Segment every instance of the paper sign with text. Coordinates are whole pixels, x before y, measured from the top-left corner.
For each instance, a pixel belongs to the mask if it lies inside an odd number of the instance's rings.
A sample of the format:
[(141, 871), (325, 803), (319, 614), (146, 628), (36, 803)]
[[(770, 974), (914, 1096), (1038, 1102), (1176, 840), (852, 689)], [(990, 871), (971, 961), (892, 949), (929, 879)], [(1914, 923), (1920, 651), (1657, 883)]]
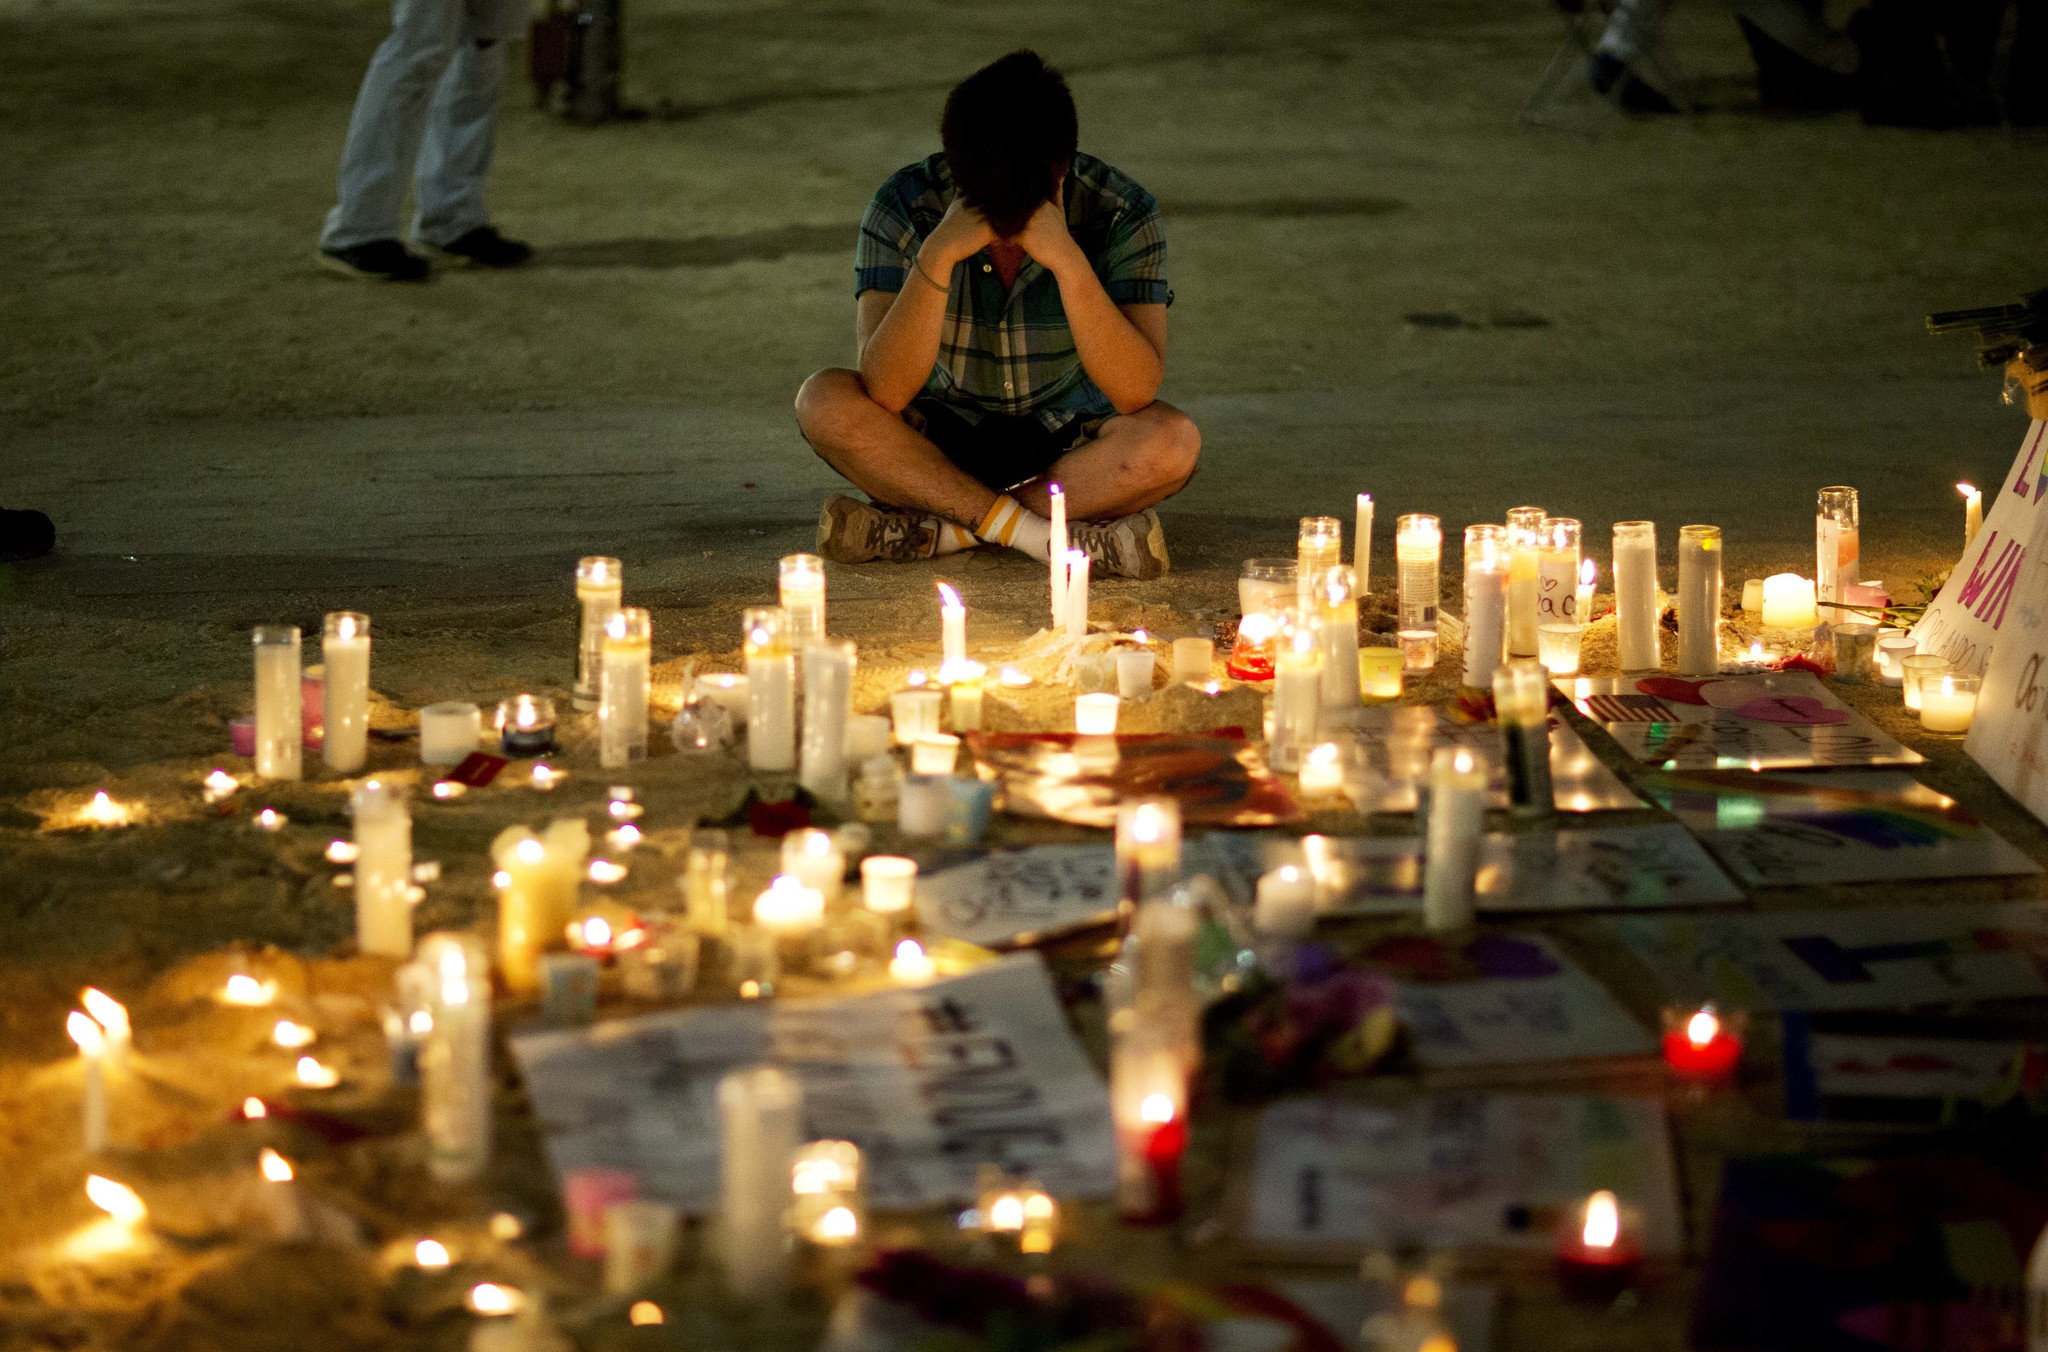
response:
[(1976, 538), (1966, 546), (1963, 557), (1911, 633), (1921, 652), (1944, 656), (1958, 673), (1981, 674), (2010, 622), (2025, 584), (2021, 582), (2038, 522), (2048, 518), (2041, 505), (2048, 492), (2048, 422), (2034, 420), (2005, 483), (1988, 508)]
[(2007, 620), (1988, 663), (1965, 749), (1995, 781), (2038, 818), (2048, 823), (2048, 512), (2040, 513)]

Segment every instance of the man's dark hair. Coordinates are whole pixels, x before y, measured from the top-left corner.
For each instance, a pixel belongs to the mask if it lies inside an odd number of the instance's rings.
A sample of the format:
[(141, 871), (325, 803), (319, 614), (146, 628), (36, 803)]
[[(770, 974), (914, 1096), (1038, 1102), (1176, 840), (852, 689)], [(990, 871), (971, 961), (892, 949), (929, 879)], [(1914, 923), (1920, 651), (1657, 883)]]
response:
[(1029, 49), (1012, 52), (967, 77), (949, 93), (941, 120), (941, 141), (956, 188), (965, 205), (978, 209), (998, 235), (1008, 239), (1020, 233), (1037, 208), (1056, 194), (1059, 175), (1077, 151), (1078, 123), (1072, 95), (1063, 76)]

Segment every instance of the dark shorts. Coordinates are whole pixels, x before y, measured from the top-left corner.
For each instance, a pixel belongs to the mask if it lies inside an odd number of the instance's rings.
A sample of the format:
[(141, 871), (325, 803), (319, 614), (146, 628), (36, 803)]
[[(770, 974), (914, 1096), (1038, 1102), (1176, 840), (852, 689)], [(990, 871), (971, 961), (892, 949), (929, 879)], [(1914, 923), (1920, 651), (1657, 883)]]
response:
[(1002, 492), (1043, 475), (1061, 457), (1096, 436), (1107, 418), (1078, 416), (1054, 431), (1035, 418), (984, 414), (978, 423), (969, 423), (956, 409), (940, 400), (920, 396), (900, 414), (906, 424), (932, 441), (951, 463), (993, 491)]

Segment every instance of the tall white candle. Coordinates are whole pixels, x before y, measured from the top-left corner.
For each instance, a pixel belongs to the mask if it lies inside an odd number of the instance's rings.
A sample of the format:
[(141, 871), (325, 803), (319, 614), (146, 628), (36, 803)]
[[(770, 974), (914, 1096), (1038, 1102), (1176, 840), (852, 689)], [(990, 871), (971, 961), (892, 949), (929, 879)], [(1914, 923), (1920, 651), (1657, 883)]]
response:
[[(1833, 486), (1819, 490), (1817, 497), (1816, 520), (1817, 571), (1816, 576), (1817, 601), (1837, 603), (1847, 602), (1846, 590), (1860, 581), (1860, 511), (1857, 490), (1848, 486)], [(1830, 612), (1829, 619), (1840, 619), (1840, 615)]]
[(1373, 533), (1375, 508), (1372, 495), (1360, 492), (1356, 497), (1355, 534), (1353, 549), (1354, 595), (1361, 600), (1370, 595), (1370, 557)]
[(1662, 666), (1657, 631), (1657, 572), (1655, 524), (1648, 521), (1617, 522), (1613, 528), (1613, 574), (1616, 600), (1618, 664), (1623, 672), (1655, 671)]
[(1470, 927), (1474, 913), (1474, 890), (1482, 840), (1486, 794), (1486, 771), (1469, 749), (1443, 747), (1435, 750), (1430, 770), (1430, 803), (1424, 877), (1424, 920), (1427, 928), (1438, 933)]
[(255, 673), (255, 767), (258, 777), (294, 781), (301, 778), (303, 730), (301, 719), (302, 680), (300, 631), (296, 626), (256, 626), (252, 633)]
[(1319, 576), (1314, 585), (1314, 601), (1318, 609), (1319, 637), (1322, 653), (1320, 696), (1322, 707), (1332, 712), (1357, 708), (1362, 703), (1358, 635), (1358, 610), (1352, 569), (1333, 565)]
[(1718, 636), (1722, 598), (1723, 564), (1722, 533), (1719, 527), (1708, 525), (1685, 525), (1680, 529), (1677, 609), (1679, 627), (1676, 671), (1682, 676), (1710, 676), (1719, 673)]
[(743, 611), (743, 630), (748, 682), (748, 746), (750, 766), (755, 770), (788, 772), (795, 768), (794, 661), (788, 644), (786, 616), (780, 608), (750, 608)]
[(757, 1300), (773, 1296), (784, 1287), (787, 1276), (787, 1252), (782, 1221), (791, 1201), (792, 1163), (802, 1141), (802, 1087), (796, 1079), (773, 1066), (759, 1065), (729, 1072), (718, 1085), (721, 1203), (719, 1224), (720, 1255), (728, 1288), (738, 1297)]
[(323, 754), (328, 769), (349, 775), (361, 769), (366, 759), (370, 657), (370, 628), (368, 616), (351, 612), (338, 612), (325, 615), (323, 638), (324, 683)]
[(104, 1030), (94, 1019), (81, 1011), (71, 1011), (66, 1020), (67, 1033), (79, 1049), (83, 1078), (81, 1107), (83, 1148), (86, 1154), (95, 1154), (107, 1148), (109, 1128), (109, 1106), (105, 1069), (107, 1042)]
[(1289, 772), (1297, 770), (1310, 747), (1316, 743), (1321, 701), (1322, 654), (1319, 627), (1312, 616), (1292, 608), (1282, 613), (1275, 645), (1275, 672), (1272, 698), (1273, 728), (1269, 755), (1274, 768)]
[(1544, 522), (1548, 519), (1545, 510), (1539, 507), (1524, 506), (1511, 509), (1506, 517), (1507, 584), (1506, 645), (1510, 656), (1536, 656), (1540, 605), (1540, 568)]
[(941, 601), (942, 635), (942, 658), (940, 680), (945, 682), (966, 660), (965, 622), (966, 611), (957, 591), (949, 584), (941, 582), (936, 585)]
[(1973, 542), (1982, 525), (1983, 517), (1983, 496), (1981, 490), (1966, 482), (1959, 482), (1956, 486), (1959, 494), (1964, 498), (1966, 510), (1965, 529), (1965, 548)]
[(1320, 577), (1327, 569), (1341, 565), (1342, 547), (1342, 522), (1332, 517), (1304, 517), (1299, 520), (1297, 546), (1297, 604), (1311, 604)]
[(779, 560), (779, 602), (787, 617), (789, 642), (793, 650), (799, 653), (809, 644), (823, 638), (826, 632), (826, 580), (822, 560), (813, 554), (792, 554)]
[(1561, 623), (1587, 623), (1587, 617), (1580, 612), (1577, 601), (1581, 543), (1581, 522), (1571, 518), (1550, 517), (1545, 519), (1540, 528), (1537, 570), (1537, 625)]
[(619, 768), (646, 757), (651, 686), (651, 616), (646, 609), (626, 606), (614, 612), (607, 621), (602, 642), (598, 715), (600, 763), (604, 768)]
[(703, 935), (724, 936), (728, 926), (728, 884), (729, 842), (725, 831), (715, 828), (704, 828), (692, 832), (682, 884), (685, 897), (686, 922), (691, 930)]
[(1048, 488), (1050, 507), (1050, 528), (1049, 561), (1051, 626), (1055, 631), (1066, 622), (1066, 600), (1068, 539), (1065, 496), (1062, 485), (1053, 482)]
[(1437, 517), (1425, 514), (1407, 514), (1398, 518), (1396, 543), (1398, 594), (1398, 629), (1403, 634), (1436, 634), (1440, 592), (1441, 524)]
[(850, 640), (821, 639), (804, 650), (804, 709), (800, 782), (811, 793), (834, 802), (843, 801), (848, 795), (848, 728), (852, 706), (852, 683), (856, 661), (855, 644)]
[(1505, 651), (1510, 563), (1506, 528), (1491, 524), (1478, 524), (1466, 527), (1464, 540), (1465, 648), (1463, 685), (1489, 690)]
[(539, 989), (538, 958), (541, 953), (565, 943), (565, 928), (574, 914), (590, 841), (587, 824), (581, 819), (559, 819), (538, 838), (524, 827), (509, 827), (492, 842), (492, 855), (498, 872), (499, 898), (499, 966), (509, 992), (528, 996)]
[(1080, 550), (1069, 550), (1067, 554), (1068, 571), (1067, 588), (1067, 634), (1070, 642), (1078, 642), (1086, 637), (1088, 630), (1090, 561), (1087, 554)]
[(1549, 671), (1538, 660), (1516, 659), (1503, 664), (1494, 674), (1493, 687), (1497, 722), (1501, 732), (1511, 811), (1516, 818), (1532, 819), (1550, 816), (1555, 805), (1551, 767), (1548, 703), (1551, 688)]
[(441, 1182), (462, 1182), (478, 1177), (489, 1159), (492, 1137), (492, 1105), (489, 1043), (491, 996), (488, 964), (472, 937), (438, 933), (421, 942), (419, 959), (434, 974), (432, 1028), (419, 1054), (423, 1124), (428, 1141), (430, 1173)]
[(353, 869), (358, 945), (361, 952), (406, 957), (412, 953), (412, 827), (405, 786), (370, 778), (352, 789), (351, 798), (357, 854)]
[(578, 669), (573, 703), (577, 709), (588, 711), (598, 708), (604, 629), (609, 617), (620, 607), (622, 592), (622, 567), (618, 559), (602, 556), (589, 556), (579, 560), (576, 572), (576, 592), (581, 611)]
[(1148, 797), (1127, 800), (1119, 806), (1114, 833), (1114, 848), (1120, 910), (1127, 918), (1145, 901), (1165, 895), (1179, 878), (1182, 842), (1181, 817), (1178, 801), (1169, 797)]

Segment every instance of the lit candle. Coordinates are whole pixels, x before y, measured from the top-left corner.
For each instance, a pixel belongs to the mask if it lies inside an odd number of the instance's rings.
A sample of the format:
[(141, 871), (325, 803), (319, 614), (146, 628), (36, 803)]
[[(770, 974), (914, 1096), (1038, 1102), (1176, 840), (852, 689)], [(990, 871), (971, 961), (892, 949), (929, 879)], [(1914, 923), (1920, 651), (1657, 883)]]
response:
[(1815, 583), (1796, 574), (1777, 574), (1764, 579), (1761, 622), (1765, 628), (1812, 630), (1818, 623)]
[(405, 957), (412, 953), (412, 827), (405, 786), (371, 778), (356, 786), (350, 794), (355, 836), (354, 885), (358, 947), (363, 952)]
[(905, 938), (896, 945), (888, 970), (892, 979), (907, 984), (916, 984), (928, 981), (933, 977), (936, 969), (934, 962), (915, 939)]
[(1120, 909), (1127, 919), (1146, 900), (1165, 895), (1179, 878), (1182, 843), (1181, 805), (1173, 798), (1160, 796), (1129, 799), (1119, 805), (1114, 831), (1114, 851)]
[(1115, 693), (1096, 692), (1077, 695), (1075, 703), (1075, 727), (1078, 734), (1104, 736), (1113, 735), (1116, 730), (1120, 699)]
[(294, 780), (301, 778), (302, 728), (301, 632), (294, 626), (262, 625), (252, 631), (255, 672), (255, 772), (265, 779)]
[(1359, 669), (1363, 695), (1376, 699), (1393, 699), (1401, 696), (1404, 663), (1403, 655), (1398, 648), (1366, 648), (1359, 651)]
[(132, 1026), (125, 1006), (97, 988), (87, 987), (81, 991), (80, 998), (86, 1012), (102, 1031), (105, 1039), (105, 1053), (108, 1064), (117, 1069), (125, 1064), (132, 1048)]
[(370, 655), (369, 617), (354, 612), (338, 612), (325, 615), (323, 636), (324, 686), (324, 728), (323, 753), (326, 765), (337, 773), (351, 774), (360, 769), (366, 757)]
[(278, 990), (278, 983), (274, 980), (260, 981), (246, 974), (233, 974), (225, 982), (221, 996), (222, 1003), (238, 1007), (266, 1007), (273, 1002)]
[[(1409, 658), (1408, 670), (1429, 670), (1434, 666), (1438, 608), (1440, 596), (1441, 523), (1436, 516), (1424, 514), (1405, 514), (1397, 519), (1398, 626), (1404, 652)], [(1420, 640), (1424, 635), (1429, 639), (1426, 646)]]
[(104, 791), (97, 791), (87, 805), (79, 811), (79, 820), (85, 824), (97, 827), (115, 827), (129, 825), (134, 817), (131, 809), (117, 803)]
[(1593, 617), (1593, 606), (1597, 577), (1597, 564), (1592, 558), (1582, 558), (1579, 564), (1578, 581), (1575, 596), (1575, 617), (1581, 625), (1590, 624)]
[(1505, 527), (1491, 524), (1468, 525), (1464, 537), (1465, 651), (1463, 685), (1484, 689), (1492, 687), (1493, 674), (1503, 660), (1506, 638), (1506, 616), (1510, 558)]
[(966, 661), (965, 621), (966, 609), (956, 590), (948, 583), (940, 582), (936, 584), (941, 602), (942, 636), (942, 659), (940, 671), (940, 681), (947, 681), (952, 670)]
[(1126, 700), (1144, 699), (1151, 694), (1154, 673), (1156, 669), (1156, 658), (1149, 648), (1119, 648), (1115, 655), (1119, 697)]
[(147, 1219), (147, 1208), (137, 1193), (126, 1185), (97, 1174), (89, 1174), (85, 1182), (85, 1190), (90, 1201), (108, 1216), (113, 1224), (131, 1229), (138, 1227)]
[(481, 733), (481, 715), (478, 705), (468, 702), (450, 701), (426, 705), (420, 709), (420, 757), (423, 764), (440, 766), (457, 765), (476, 749)]
[(422, 1269), (436, 1271), (448, 1268), (452, 1262), (452, 1258), (446, 1246), (438, 1240), (424, 1238), (417, 1241), (414, 1247), (414, 1264)]
[(1475, 882), (1481, 847), (1486, 799), (1486, 772), (1468, 748), (1436, 748), (1431, 764), (1424, 881), (1424, 922), (1430, 931), (1445, 932), (1465, 929), (1473, 923)]
[(773, 1066), (761, 1065), (732, 1071), (723, 1077), (718, 1088), (721, 1197), (719, 1247), (726, 1283), (733, 1293), (745, 1299), (762, 1299), (779, 1293), (786, 1281), (787, 1251), (783, 1241), (783, 1218), (791, 1202), (792, 1167), (801, 1139), (803, 1093), (797, 1080)]
[(66, 1032), (79, 1049), (83, 1081), (81, 1106), (82, 1116), (82, 1148), (88, 1156), (102, 1151), (107, 1147), (109, 1130), (109, 1105), (105, 1071), (107, 1040), (102, 1026), (84, 1012), (72, 1011), (66, 1018)]
[(849, 794), (848, 730), (852, 712), (852, 690), (857, 657), (854, 641), (819, 637), (803, 650), (804, 704), (799, 783), (815, 796), (834, 802), (843, 802)]
[(509, 992), (528, 996), (539, 989), (538, 958), (542, 951), (561, 945), (565, 926), (576, 910), (578, 888), (590, 847), (588, 827), (581, 819), (563, 819), (553, 822), (539, 838), (523, 827), (509, 827), (493, 841), (491, 851), (498, 873), (499, 966)]
[(340, 1083), (340, 1073), (331, 1067), (325, 1065), (312, 1055), (302, 1055), (295, 1064), (295, 1078), (302, 1087), (314, 1089), (332, 1089)]
[(1201, 684), (1209, 680), (1214, 660), (1214, 642), (1210, 639), (1195, 637), (1175, 639), (1172, 645), (1171, 678), (1174, 683)]
[(1493, 687), (1498, 723), (1501, 731), (1512, 815), (1525, 819), (1544, 818), (1554, 811), (1548, 707), (1550, 675), (1539, 661), (1519, 659), (1503, 664), (1495, 673)]
[(849, 1141), (815, 1141), (798, 1148), (792, 1161), (789, 1185), (792, 1203), (789, 1213), (789, 1228), (802, 1240), (825, 1247), (843, 1247), (857, 1241), (864, 1226), (863, 1173), (859, 1148)]
[(1374, 501), (1369, 493), (1358, 493), (1356, 497), (1355, 529), (1353, 551), (1354, 595), (1362, 600), (1370, 595), (1370, 557), (1374, 523)]
[(794, 659), (788, 644), (786, 615), (780, 608), (764, 607), (743, 610), (743, 630), (748, 686), (748, 750), (750, 767), (756, 770), (788, 772), (795, 769)]
[(295, 1182), (295, 1172), (290, 1162), (273, 1148), (265, 1147), (259, 1153), (259, 1206), (273, 1238), (290, 1240), (304, 1237), (307, 1224), (302, 1198)]
[(272, 1040), (279, 1047), (286, 1050), (298, 1050), (311, 1045), (318, 1038), (315, 1030), (310, 1026), (287, 1019), (278, 1019), (273, 1026)]
[(488, 966), (472, 939), (453, 934), (436, 934), (421, 942), (419, 959), (433, 974), (432, 1027), (419, 1054), (423, 1124), (429, 1145), (429, 1166), (432, 1176), (443, 1183), (476, 1179), (489, 1160), (492, 1135), (492, 1107), (489, 1046), (491, 995)]
[(1275, 646), (1273, 694), (1271, 700), (1272, 724), (1269, 753), (1273, 767), (1284, 772), (1297, 771), (1308, 750), (1316, 743), (1320, 716), (1322, 655), (1321, 638), (1314, 614), (1290, 608), (1280, 616)]
[(699, 698), (711, 700), (726, 711), (736, 725), (743, 724), (749, 715), (749, 694), (747, 676), (733, 673), (714, 673), (695, 677), (695, 689)]
[(1543, 508), (1526, 506), (1510, 509), (1506, 516), (1505, 549), (1507, 557), (1506, 642), (1509, 656), (1536, 656), (1541, 591), (1540, 568), (1544, 541), (1543, 526), (1549, 518)]
[(1554, 676), (1574, 675), (1579, 669), (1585, 625), (1573, 622), (1544, 623), (1539, 626), (1539, 661)]
[(1078, 642), (1087, 636), (1089, 622), (1089, 592), (1090, 558), (1083, 550), (1069, 550), (1067, 554), (1066, 625), (1069, 642)]
[(1304, 869), (1290, 864), (1272, 870), (1261, 876), (1257, 883), (1253, 927), (1262, 934), (1291, 939), (1305, 938), (1313, 929), (1315, 921), (1316, 887), (1313, 877)]
[(1304, 758), (1298, 777), (1298, 787), (1305, 796), (1324, 796), (1341, 793), (1343, 789), (1343, 768), (1340, 749), (1335, 742), (1324, 742), (1313, 747)]
[(843, 884), (845, 857), (830, 832), (813, 828), (804, 828), (784, 834), (779, 849), (780, 872), (804, 887), (816, 890), (827, 904), (836, 899)]
[(1351, 569), (1336, 566), (1326, 569), (1314, 580), (1312, 601), (1316, 605), (1322, 653), (1320, 696), (1322, 709), (1338, 712), (1359, 707), (1361, 699), (1357, 603)]
[(1973, 542), (1982, 525), (1983, 516), (1982, 507), (1982, 491), (1967, 482), (1959, 482), (1956, 486), (1958, 493), (1964, 498), (1966, 511), (1965, 526), (1965, 542), (1966, 548)]
[(1754, 615), (1760, 618), (1763, 606), (1764, 590), (1764, 579), (1752, 578), (1744, 580), (1742, 594), (1742, 608), (1746, 615)]
[(221, 803), (238, 791), (240, 786), (239, 781), (233, 776), (218, 767), (209, 772), (203, 781), (202, 794), (204, 801), (209, 805)]
[(778, 937), (790, 937), (807, 933), (823, 924), (824, 896), (817, 888), (807, 886), (796, 877), (784, 874), (775, 877), (768, 888), (758, 895), (752, 908), (755, 923)]
[(1629, 521), (1614, 524), (1612, 569), (1616, 598), (1618, 666), (1626, 673), (1658, 670), (1661, 666), (1658, 632), (1658, 590), (1655, 524), (1648, 521)]
[(799, 553), (782, 557), (779, 562), (779, 603), (787, 617), (789, 644), (799, 653), (809, 644), (824, 638), (826, 631), (826, 581), (822, 559), (813, 554)]
[(471, 1289), (464, 1302), (477, 1320), (471, 1326), (467, 1352), (545, 1352), (549, 1345), (537, 1312), (518, 1289), (496, 1283), (480, 1283)]
[(574, 692), (574, 704), (577, 709), (587, 711), (597, 709), (599, 702), (604, 629), (611, 616), (620, 607), (622, 594), (622, 567), (618, 559), (601, 556), (589, 556), (579, 560), (576, 571), (576, 593), (581, 609), (581, 622), (577, 676)]
[(1743, 1047), (1738, 1020), (1724, 1019), (1710, 1002), (1695, 1009), (1668, 1009), (1664, 1011), (1663, 1058), (1670, 1071), (1681, 1078), (1701, 1082), (1719, 1082), (1732, 1077), (1739, 1063)]
[(1623, 1207), (1612, 1191), (1602, 1190), (1592, 1193), (1581, 1206), (1570, 1209), (1561, 1220), (1556, 1237), (1556, 1252), (1561, 1280), (1571, 1293), (1591, 1299), (1610, 1300), (1633, 1283), (1641, 1261), (1640, 1224), (1632, 1209)]
[(1906, 634), (1896, 633), (1880, 637), (1877, 642), (1875, 655), (1881, 680), (1888, 685), (1897, 686), (1902, 683), (1903, 675), (1902, 663), (1904, 659), (1917, 654), (1917, 642)]
[(1581, 560), (1581, 524), (1576, 518), (1546, 517), (1538, 527), (1537, 552), (1537, 602), (1538, 652), (1540, 656), (1540, 627), (1545, 624), (1586, 622), (1576, 604), (1576, 587)]
[(1679, 626), (1676, 670), (1683, 676), (1711, 676), (1719, 673), (1718, 634), (1722, 597), (1722, 533), (1719, 527), (1708, 525), (1682, 525), (1678, 545), (1678, 584), (1677, 607)]
[(1860, 580), (1860, 542), (1858, 493), (1853, 487), (1834, 486), (1818, 490), (1816, 516), (1817, 563), (1816, 584), (1818, 601), (1836, 603), (1846, 601), (1845, 590)]
[(1051, 628), (1056, 632), (1066, 621), (1066, 583), (1068, 540), (1065, 497), (1062, 485), (1052, 482), (1048, 487), (1050, 511), (1049, 561)]
[(910, 675), (910, 688), (891, 694), (892, 733), (895, 743), (900, 746), (911, 746), (922, 736), (941, 731), (940, 721), (944, 697), (943, 691), (929, 687), (922, 671), (913, 671)]
[(941, 733), (927, 733), (918, 738), (912, 747), (911, 772), (922, 775), (951, 775), (959, 753), (960, 739), (957, 735)]
[(913, 903), (918, 866), (914, 860), (900, 856), (873, 855), (862, 860), (861, 866), (863, 904), (868, 911), (884, 915), (900, 915), (908, 911)]
[(1980, 688), (1980, 677), (1944, 672), (1938, 679), (1922, 678), (1920, 720), (1924, 731), (1955, 734), (1967, 732), (1971, 726)]
[(1181, 1050), (1152, 1025), (1138, 1021), (1115, 1036), (1110, 1057), (1110, 1099), (1118, 1153), (1117, 1211), (1125, 1222), (1144, 1224), (1168, 1223), (1178, 1218), (1182, 1208), (1178, 1170), (1187, 1145), (1187, 1078)]
[(724, 830), (711, 828), (695, 830), (691, 835), (682, 884), (685, 898), (687, 926), (695, 933), (722, 937), (728, 926), (728, 885), (729, 841)]
[(648, 709), (651, 692), (651, 615), (645, 608), (625, 607), (614, 611), (607, 619), (602, 637), (598, 716), (600, 765), (606, 768), (619, 768), (647, 757)]
[(506, 757), (525, 758), (543, 755), (554, 749), (556, 732), (555, 706), (550, 698), (528, 694), (522, 694), (498, 704), (496, 719), (501, 751)]
[(1938, 684), (1940, 678), (1950, 670), (1947, 660), (1939, 655), (1914, 653), (1906, 656), (1900, 662), (1903, 705), (1907, 709), (1918, 713), (1923, 707), (1923, 688), (1930, 683)]
[(1324, 572), (1341, 564), (1342, 546), (1342, 522), (1335, 517), (1304, 517), (1299, 520), (1297, 544), (1297, 604), (1312, 603)]

